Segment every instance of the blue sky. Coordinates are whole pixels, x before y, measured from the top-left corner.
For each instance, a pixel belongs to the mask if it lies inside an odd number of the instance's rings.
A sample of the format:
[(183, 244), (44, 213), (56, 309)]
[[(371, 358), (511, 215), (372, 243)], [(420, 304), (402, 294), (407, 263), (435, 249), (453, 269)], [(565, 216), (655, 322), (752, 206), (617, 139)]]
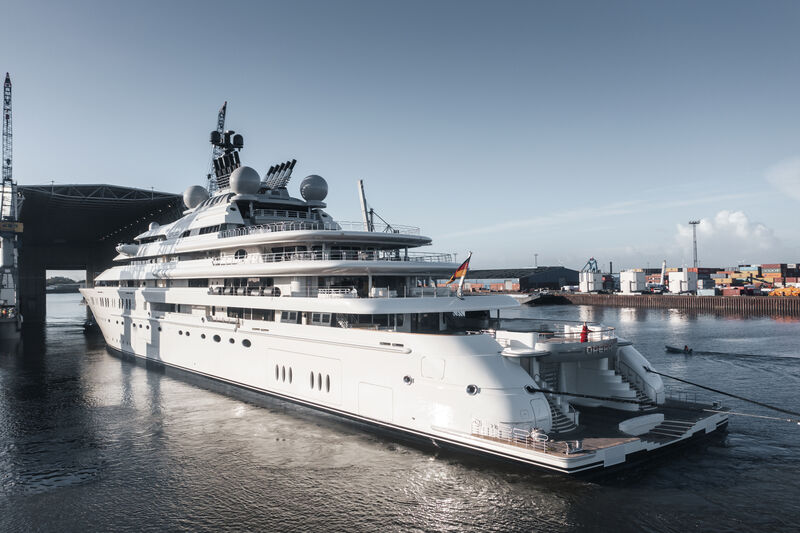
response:
[(13, 2), (3, 4), (4, 31), (0, 35), (0, 68), (11, 73), (14, 86), (14, 174), (20, 183), (108, 183), (179, 192), (203, 181), (211, 155), (207, 137), (222, 101), (229, 101), (228, 127), (245, 135), (244, 161), (263, 173), (274, 162), (298, 158), (293, 193), (304, 174), (319, 173), (330, 182), (329, 211), (339, 220), (358, 220), (357, 179), (364, 179), (369, 202), (387, 221), (418, 226), (435, 240), (432, 250), (474, 254), (474, 267), (528, 266), (534, 262), (580, 268), (590, 256), (619, 267), (691, 264), (690, 218), (703, 219), (698, 229), (700, 264), (711, 267), (747, 262), (800, 262), (796, 215), (800, 200), (800, 4), (796, 2), (357, 2)]

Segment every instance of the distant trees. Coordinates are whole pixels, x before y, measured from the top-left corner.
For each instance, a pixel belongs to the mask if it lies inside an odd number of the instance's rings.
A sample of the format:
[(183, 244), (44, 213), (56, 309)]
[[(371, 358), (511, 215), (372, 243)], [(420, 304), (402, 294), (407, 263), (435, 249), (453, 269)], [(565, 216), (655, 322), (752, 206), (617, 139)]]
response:
[(65, 284), (73, 284), (78, 282), (70, 278), (59, 276), (55, 276), (53, 277), (47, 278), (46, 282), (46, 286)]

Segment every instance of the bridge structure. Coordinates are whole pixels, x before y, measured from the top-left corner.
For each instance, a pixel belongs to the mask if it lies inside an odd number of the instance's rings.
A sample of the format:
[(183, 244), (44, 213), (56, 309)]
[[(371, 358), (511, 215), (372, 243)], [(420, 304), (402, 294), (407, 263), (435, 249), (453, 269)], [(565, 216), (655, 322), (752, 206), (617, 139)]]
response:
[(55, 185), (18, 186), (18, 190), (24, 198), (19, 219), (23, 223), (18, 258), (18, 287), (20, 310), (26, 322), (44, 322), (46, 311), (46, 270), (86, 270), (86, 284), (91, 287), (95, 277), (112, 264), (117, 242), (131, 242), (133, 237), (146, 230), (150, 222), (167, 223), (180, 217), (184, 208), (181, 195), (105, 184)]

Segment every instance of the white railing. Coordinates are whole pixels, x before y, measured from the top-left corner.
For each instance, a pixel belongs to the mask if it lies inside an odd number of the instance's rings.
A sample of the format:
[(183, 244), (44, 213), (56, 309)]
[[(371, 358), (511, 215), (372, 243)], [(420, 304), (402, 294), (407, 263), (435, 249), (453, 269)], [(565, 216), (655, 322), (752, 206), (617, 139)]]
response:
[(290, 218), (318, 220), (318, 217), (305, 211), (280, 210), (272, 209), (255, 209), (252, 214), (256, 217)]
[(449, 254), (442, 254), (418, 252), (410, 252), (406, 254), (402, 254), (386, 251), (307, 251), (305, 252), (282, 252), (278, 253), (250, 254), (241, 256), (226, 255), (211, 259), (213, 265), (255, 264), (260, 263), (271, 263), (291, 261), (381, 261), (447, 263), (453, 263), (453, 256)]
[(637, 388), (654, 402), (655, 402), (658, 397), (658, 393), (654, 387), (646, 382), (644, 378), (635, 371), (631, 366), (617, 358), (615, 360), (615, 370), (629, 382), (633, 387)]
[(337, 287), (321, 288), (317, 289), (317, 298), (358, 298), (358, 293), (356, 288), (351, 286), (352, 287)]
[(471, 434), (476, 436), (487, 437), (535, 450), (544, 452), (553, 451), (548, 444), (549, 437), (544, 433), (534, 432), (532, 427), (528, 426), (520, 427), (504, 423), (486, 423), (473, 417), (471, 425)]
[[(256, 234), (286, 231), (367, 231), (364, 224), (359, 222), (338, 222), (288, 221), (258, 225), (248, 226), (220, 231), (217, 237), (224, 238)], [(382, 224), (373, 224), (374, 233), (383, 233), (413, 235), (419, 235), (421, 230), (417, 227)]]

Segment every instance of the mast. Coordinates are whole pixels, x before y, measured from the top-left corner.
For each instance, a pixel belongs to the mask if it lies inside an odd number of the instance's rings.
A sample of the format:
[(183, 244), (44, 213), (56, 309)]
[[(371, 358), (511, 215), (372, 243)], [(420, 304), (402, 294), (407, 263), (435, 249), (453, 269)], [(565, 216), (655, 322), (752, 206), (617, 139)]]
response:
[(359, 196), (362, 214), (362, 218), (364, 225), (365, 231), (374, 231), (374, 225), (368, 213), (366, 199), (364, 189), (363, 180), (359, 180), (358, 183)]
[[(210, 195), (219, 188), (215, 175), (214, 161), (216, 160), (224, 154), (224, 148), (213, 144), (211, 161), (207, 178), (207, 189)], [(216, 130), (221, 136), (224, 132), (227, 102), (226, 100), (218, 112), (218, 117)]]

